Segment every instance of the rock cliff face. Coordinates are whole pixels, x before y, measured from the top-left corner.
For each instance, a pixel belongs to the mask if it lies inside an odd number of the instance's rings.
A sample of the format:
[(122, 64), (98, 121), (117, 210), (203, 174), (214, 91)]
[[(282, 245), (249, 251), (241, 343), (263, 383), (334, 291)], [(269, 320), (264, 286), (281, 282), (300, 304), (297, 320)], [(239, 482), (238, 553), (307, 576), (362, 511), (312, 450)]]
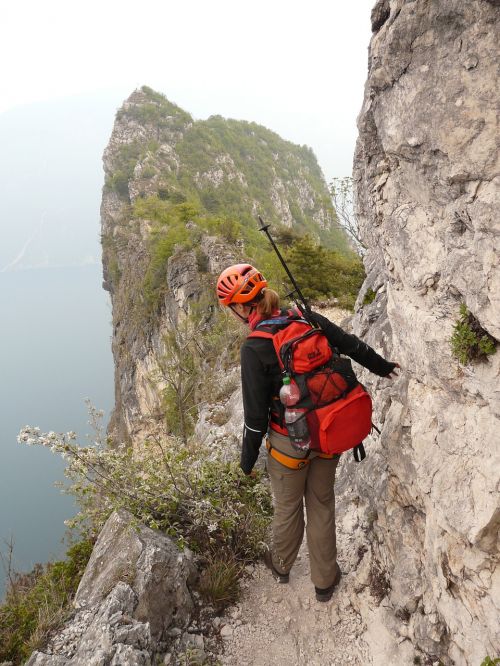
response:
[(462, 302), (491, 336), (500, 340), (499, 201), (500, 180), (499, 135), (499, 59), (500, 9), (498, 2), (449, 0), (378, 0), (372, 14), (373, 31), (364, 101), (358, 122), (359, 134), (354, 165), (357, 214), (368, 250), (365, 260), (367, 278), (358, 303), (370, 287), (377, 293), (375, 301), (357, 312), (353, 330), (402, 366), (401, 377), (390, 387), (385, 380), (370, 384), (377, 394), (377, 419), (383, 426), (381, 439), (371, 444), (371, 462), (356, 470), (357, 490), (369, 517), (371, 548), (364, 558), (379, 575), (382, 602), (400, 619), (393, 624), (400, 638), (446, 664), (478, 664), (485, 655), (500, 655), (499, 483), (500, 461), (500, 353), (463, 368), (451, 355), (450, 338)]
[(159, 662), (186, 628), (191, 618), (194, 606), (189, 587), (196, 581), (197, 570), (192, 561), (165, 535), (139, 524), (125, 510), (112, 513), (100, 534), (74, 600), (75, 610), (66, 625), (51, 640), (44, 650), (34, 652), (26, 666), (87, 666), (97, 664), (150, 666)]

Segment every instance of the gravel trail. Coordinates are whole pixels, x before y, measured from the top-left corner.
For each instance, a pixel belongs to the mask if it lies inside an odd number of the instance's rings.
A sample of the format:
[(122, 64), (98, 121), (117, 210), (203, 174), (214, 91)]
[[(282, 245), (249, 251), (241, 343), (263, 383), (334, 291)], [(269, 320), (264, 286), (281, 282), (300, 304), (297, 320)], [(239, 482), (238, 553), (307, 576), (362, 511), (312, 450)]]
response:
[[(367, 646), (362, 638), (365, 628), (360, 616), (351, 606), (350, 597), (353, 593), (354, 576), (351, 572), (353, 560), (353, 545), (347, 535), (337, 528), (340, 567), (344, 574), (338, 588), (329, 602), (321, 603), (315, 600), (314, 589), (310, 576), (307, 546), (304, 539), (298, 558), (291, 572), (289, 584), (278, 584), (263, 563), (255, 566), (248, 579), (244, 582), (241, 602), (228, 610), (221, 623), (221, 634), (224, 644), (224, 652), (219, 657), (220, 663), (226, 666), (267, 666), (271, 664), (278, 666), (343, 666), (350, 664), (368, 666), (372, 663)], [(342, 552), (349, 556), (343, 559)]]

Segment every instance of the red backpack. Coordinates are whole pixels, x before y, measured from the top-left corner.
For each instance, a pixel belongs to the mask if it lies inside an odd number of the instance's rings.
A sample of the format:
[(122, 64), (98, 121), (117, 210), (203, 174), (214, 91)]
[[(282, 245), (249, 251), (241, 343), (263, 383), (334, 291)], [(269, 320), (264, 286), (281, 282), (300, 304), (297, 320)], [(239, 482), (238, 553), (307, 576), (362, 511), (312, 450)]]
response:
[(297, 384), (300, 390), (300, 399), (296, 407), (305, 411), (311, 439), (311, 448), (329, 454), (341, 453), (350, 449), (355, 449), (355, 460), (364, 459), (363, 439), (371, 432), (372, 402), (370, 396), (358, 381), (353, 371), (350, 359), (340, 356), (339, 352), (331, 347), (325, 334), (321, 329), (313, 327), (299, 314), (290, 309), (286, 314), (260, 322), (249, 336), (272, 339), (281, 369)]

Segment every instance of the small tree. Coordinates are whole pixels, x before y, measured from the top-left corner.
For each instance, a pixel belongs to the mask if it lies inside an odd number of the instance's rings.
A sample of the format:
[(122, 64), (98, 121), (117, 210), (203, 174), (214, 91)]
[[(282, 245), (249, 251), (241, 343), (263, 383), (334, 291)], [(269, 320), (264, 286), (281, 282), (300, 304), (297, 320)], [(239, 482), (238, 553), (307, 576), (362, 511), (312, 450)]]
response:
[(364, 269), (359, 257), (353, 252), (351, 256), (344, 256), (333, 250), (327, 249), (321, 246), (310, 237), (306, 235), (294, 244), (286, 254), (289, 265), (298, 282), (305, 297), (314, 300), (336, 297), (340, 306), (352, 309), (364, 277)]
[(200, 376), (200, 352), (196, 339), (197, 327), (188, 315), (184, 315), (177, 324), (170, 322), (170, 330), (163, 338), (166, 350), (165, 355), (160, 358), (158, 365), (158, 379), (166, 385), (163, 394), (166, 424), (169, 431), (180, 438), (185, 445), (193, 431), (194, 421), (193, 415), (196, 410), (196, 390)]
[(301, 239), (301, 235), (293, 228), (284, 226), (280, 226), (275, 233), (277, 245), (279, 245), (288, 248), (292, 246)]
[(319, 245), (310, 237), (310, 236), (306, 235), (292, 245), (286, 255), (291, 270), (298, 282), (306, 298), (315, 299), (325, 297), (329, 295), (329, 288), (325, 280), (325, 276), (327, 273), (327, 251)]
[(329, 186), (329, 190), (339, 223), (340, 228), (344, 229), (353, 240), (357, 251), (362, 257), (367, 247), (362, 243), (358, 222), (354, 213), (353, 200), (353, 181), (352, 177), (336, 177), (331, 182)]

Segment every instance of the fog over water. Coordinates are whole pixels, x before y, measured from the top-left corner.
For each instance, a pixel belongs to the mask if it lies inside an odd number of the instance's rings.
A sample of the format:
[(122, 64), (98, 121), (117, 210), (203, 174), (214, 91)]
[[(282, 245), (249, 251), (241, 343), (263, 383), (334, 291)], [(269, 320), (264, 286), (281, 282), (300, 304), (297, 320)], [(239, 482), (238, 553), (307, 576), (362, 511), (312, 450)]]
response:
[[(5, 540), (13, 536), (15, 543), (15, 568), (24, 570), (63, 553), (64, 520), (75, 513), (73, 500), (52, 486), (55, 480), (64, 480), (62, 461), (48, 450), (17, 444), (16, 435), (23, 425), (39, 426), (43, 431), (77, 431), (80, 443), (86, 443), (85, 434), (91, 432), (84, 400), (87, 396), (94, 405), (105, 410), (107, 419), (113, 403), (113, 365), (111, 351), (111, 310), (108, 296), (101, 288), (101, 265), (85, 267), (42, 269), (0, 273), (0, 301), (1, 325), (0, 366), (1, 370), (0, 393), (0, 546), (5, 553)], [(3, 593), (4, 573), (0, 568), (0, 597)]]
[[(64, 480), (62, 461), (48, 450), (17, 444), (18, 429), (27, 424), (49, 431), (77, 431), (83, 444), (89, 428), (85, 397), (108, 414), (113, 403), (113, 367), (111, 349), (111, 309), (108, 295), (102, 288), (99, 208), (103, 183), (102, 154), (111, 132), (116, 104), (108, 95), (96, 95), (31, 105), (0, 114), (0, 179), (2, 194), (0, 198), (0, 449), (0, 549), (5, 552), (5, 539), (15, 538), (14, 567), (22, 571), (65, 552), (61, 542), (65, 529), (63, 521), (74, 513), (73, 500), (52, 486), (55, 480)], [(4, 573), (0, 566), (0, 597), (3, 593)]]

